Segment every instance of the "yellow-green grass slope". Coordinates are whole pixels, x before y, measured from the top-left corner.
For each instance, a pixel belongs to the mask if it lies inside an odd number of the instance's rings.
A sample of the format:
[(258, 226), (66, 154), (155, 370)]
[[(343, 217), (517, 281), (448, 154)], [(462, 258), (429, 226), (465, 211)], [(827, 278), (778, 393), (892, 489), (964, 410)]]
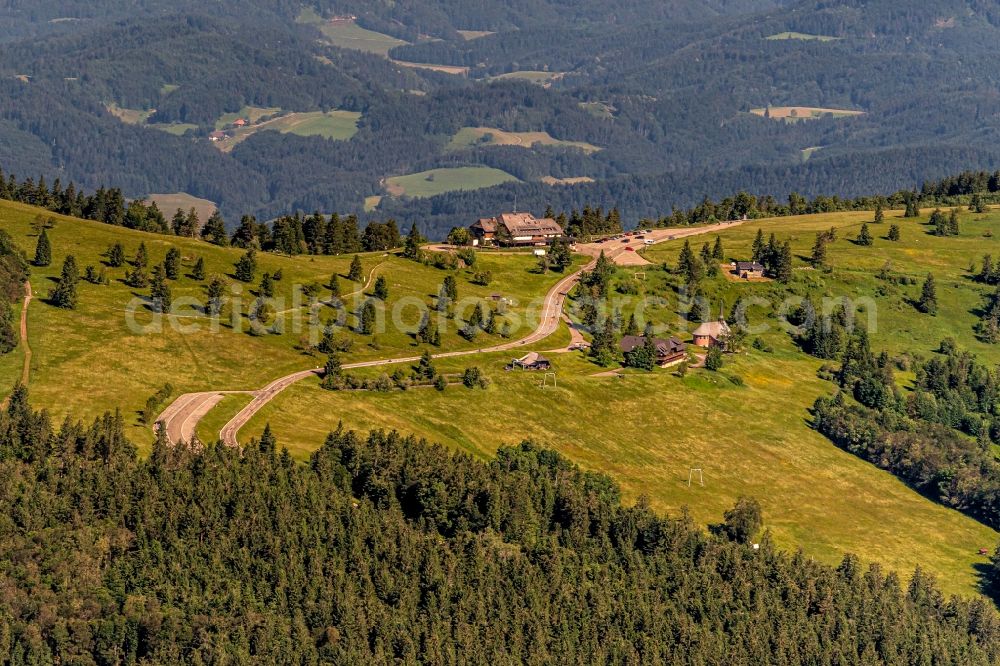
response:
[[(33, 404), (50, 410), (57, 422), (67, 415), (86, 419), (120, 406), (133, 429), (130, 434), (139, 446), (149, 446), (150, 433), (137, 423), (136, 415), (148, 398), (167, 382), (174, 387), (173, 397), (187, 391), (256, 389), (285, 374), (322, 365), (325, 359), (303, 353), (301, 344), (308, 331), (308, 318), (303, 310), (286, 312), (284, 332), (257, 336), (232, 329), (227, 318), (213, 331), (207, 319), (192, 306), (178, 305), (180, 316), (164, 321), (161, 331), (132, 330), (126, 315), (130, 301), (135, 304), (135, 320), (142, 325), (153, 323), (154, 317), (144, 306), (149, 289), (135, 290), (122, 283), (126, 268), (105, 268), (112, 284), (103, 286), (80, 281), (78, 310), (62, 310), (44, 302), (68, 253), (75, 256), (81, 271), (89, 264), (100, 268), (104, 253), (114, 242), (122, 242), (129, 260), (144, 241), (153, 265), (162, 261), (169, 247), (177, 247), (183, 255), (182, 278), (170, 283), (175, 304), (186, 298), (204, 302), (204, 284), (188, 276), (198, 256), (205, 260), (207, 274), (231, 275), (241, 250), (216, 247), (202, 241), (144, 233), (97, 223), (52, 215), (58, 221), (48, 233), (53, 247), (53, 264), (46, 268), (32, 267), (31, 283), (37, 297), (28, 310), (29, 338), (33, 353), (30, 382)], [(325, 283), (337, 272), (347, 305), (346, 328), (338, 328), (338, 334), (353, 341), (353, 348), (343, 355), (344, 362), (416, 355), (421, 352), (407, 332), (391, 325), (375, 336), (363, 336), (352, 331), (363, 294), (346, 295), (363, 287), (345, 278), (352, 257), (289, 257), (258, 253), (259, 274), (281, 270), (284, 278), (276, 284), (276, 310), (291, 309), (293, 284)], [(524, 335), (534, 327), (524, 315), (535, 294), (544, 294), (559, 276), (535, 274), (533, 256), (494, 256), (481, 258), (477, 270), (491, 271), (494, 281), (489, 287), (471, 284), (472, 270), (464, 269), (455, 272), (460, 297), (486, 298), (500, 292), (519, 303), (509, 308), (521, 324), (512, 334)], [(447, 272), (383, 252), (361, 255), (365, 276), (385, 275), (390, 291), (388, 303), (378, 305), (390, 313), (405, 298), (412, 302), (430, 304)], [(32, 257), (37, 238), (31, 224), (38, 216), (51, 217), (46, 210), (0, 201), (0, 225)], [(465, 349), (503, 342), (499, 336), (482, 336), (470, 343), (458, 335), (456, 322), (448, 321), (442, 333), (442, 349)], [(20, 351), (0, 358), (0, 388), (5, 395), (20, 375)], [(401, 321), (415, 329), (420, 320), (415, 305), (402, 310)], [(257, 286), (242, 285), (243, 313), (251, 307)], [(335, 310), (324, 306), (318, 315), (323, 322), (336, 318)], [(179, 325), (198, 325), (198, 331), (178, 331)], [(324, 299), (331, 293), (324, 288), (320, 293)]]
[(422, 172), (392, 177), (385, 179), (385, 186), (388, 193), (394, 196), (429, 197), (449, 191), (479, 189), (519, 180), (514, 176), (497, 168), (477, 166), (430, 169)]
[[(313, 381), (296, 386), (262, 411), (241, 434), (244, 439), (258, 435), (269, 422), (282, 443), (303, 458), (341, 421), (349, 428), (395, 427), (484, 457), (500, 446), (528, 437), (559, 450), (586, 467), (611, 473), (632, 500), (646, 494), (657, 508), (675, 511), (686, 505), (698, 521), (712, 522), (741, 494), (760, 498), (770, 527), (785, 546), (803, 545), (809, 554), (833, 563), (849, 551), (907, 573), (918, 564), (934, 573), (948, 592), (974, 593), (978, 588), (978, 548), (993, 548), (998, 534), (974, 520), (925, 499), (888, 474), (838, 448), (809, 427), (809, 408), (817, 396), (832, 393), (833, 385), (816, 377), (821, 362), (798, 351), (787, 334), (773, 326), (763, 336), (775, 350), (728, 357), (722, 374), (693, 369), (682, 379), (666, 369), (650, 374), (628, 372), (623, 379), (595, 376), (600, 369), (576, 355), (553, 355), (559, 389), (540, 389), (540, 375), (503, 371), (508, 354), (477, 360), (494, 382), (486, 392), (452, 388), (443, 393), (424, 390), (386, 394), (325, 392)], [(1000, 216), (961, 214), (961, 236), (941, 239), (928, 234), (926, 210), (919, 220), (897, 220), (898, 212), (888, 212), (885, 225), (872, 225), (875, 247), (859, 247), (849, 241), (872, 213), (842, 213), (766, 220), (735, 227), (721, 234), (728, 257), (746, 259), (758, 227), (791, 241), (796, 255), (794, 291), (822, 295), (871, 295), (880, 283), (874, 275), (889, 258), (897, 272), (922, 278), (929, 269), (938, 277), (941, 312), (936, 318), (918, 314), (906, 299), (916, 297), (920, 286), (902, 287), (878, 297), (878, 320), (872, 331), (873, 348), (928, 353), (948, 334), (992, 363), (1000, 361), (1000, 351), (974, 339), (972, 309), (986, 290), (969, 281), (968, 265), (990, 249), (1000, 254), (1000, 242), (987, 235)], [(775, 283), (739, 284), (718, 277), (707, 285), (716, 305), (721, 295), (730, 306), (741, 295), (776, 295), (786, 290)], [(819, 231), (838, 227), (838, 240), (830, 246), (831, 274), (809, 269), (804, 261)], [(677, 324), (676, 303), (648, 308), (650, 318), (689, 340), (690, 328)], [(640, 283), (652, 294), (667, 296), (667, 276), (657, 265), (619, 271), (622, 276), (642, 269), (648, 276)], [(682, 240), (648, 248), (648, 259), (675, 265)], [(706, 487), (686, 485), (691, 467), (703, 468)], [(892, 222), (902, 226), (902, 241), (894, 244), (883, 238)], [(458, 371), (472, 361), (457, 358), (438, 367)], [(752, 322), (767, 322), (765, 309), (752, 310)], [(696, 249), (711, 236), (692, 239)], [(739, 376), (745, 385), (733, 384), (729, 376)]]
[(481, 127), (464, 127), (457, 132), (446, 147), (449, 150), (459, 150), (471, 147), (484, 146), (520, 146), (528, 148), (538, 145), (571, 148), (576, 148), (588, 154), (600, 151), (600, 147), (584, 142), (559, 140), (553, 137), (547, 132), (542, 131), (534, 132), (508, 132), (497, 128)]

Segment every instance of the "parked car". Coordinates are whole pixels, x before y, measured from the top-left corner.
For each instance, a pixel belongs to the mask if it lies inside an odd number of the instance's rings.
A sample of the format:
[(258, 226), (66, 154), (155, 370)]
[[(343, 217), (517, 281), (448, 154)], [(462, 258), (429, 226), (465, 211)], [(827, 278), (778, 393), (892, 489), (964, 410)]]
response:
[(652, 245), (656, 242), (655, 241), (651, 239), (647, 239), (644, 241), (646, 245)]
[(634, 252), (635, 250), (633, 247), (629, 246), (628, 246), (624, 249), (627, 251), (629, 251)]

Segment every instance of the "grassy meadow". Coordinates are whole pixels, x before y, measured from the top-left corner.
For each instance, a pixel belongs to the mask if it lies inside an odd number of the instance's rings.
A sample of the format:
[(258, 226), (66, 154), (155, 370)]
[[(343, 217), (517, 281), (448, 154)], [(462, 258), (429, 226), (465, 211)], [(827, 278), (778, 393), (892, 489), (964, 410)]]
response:
[(409, 42), (380, 33), (365, 29), (353, 22), (343, 21), (336, 22), (325, 20), (311, 8), (305, 8), (297, 18), (297, 22), (304, 24), (313, 25), (319, 29), (328, 43), (337, 47), (364, 51), (384, 56), (394, 47), (405, 45)]
[(764, 38), (769, 41), (781, 41), (788, 40), (829, 42), (836, 41), (842, 38), (825, 35), (820, 35), (789, 31), (775, 34)]
[[(978, 522), (928, 501), (890, 475), (838, 448), (809, 427), (809, 408), (817, 396), (833, 393), (834, 386), (816, 376), (822, 362), (800, 352), (766, 305), (750, 309), (751, 324), (766, 324), (769, 330), (760, 334), (772, 349), (728, 356), (721, 373), (692, 368), (683, 378), (670, 369), (647, 373), (625, 371), (622, 378), (610, 376), (578, 354), (552, 355), (559, 388), (541, 390), (539, 374), (503, 371), (510, 354), (438, 361), (441, 371), (459, 371), (472, 363), (481, 366), (493, 382), (486, 391), (452, 387), (442, 393), (424, 389), (387, 393), (327, 392), (313, 379), (292, 387), (259, 413), (241, 434), (246, 441), (270, 423), (281, 444), (303, 459), (340, 423), (354, 429), (393, 428), (444, 443), (477, 456), (489, 457), (498, 446), (529, 438), (556, 449), (586, 467), (611, 473), (632, 500), (645, 494), (658, 509), (676, 512), (686, 506), (698, 522), (714, 522), (739, 495), (750, 494), (762, 500), (767, 524), (780, 542), (790, 547), (801, 543), (809, 555), (834, 563), (847, 551), (885, 563), (906, 575), (918, 564), (936, 575), (945, 590), (969, 595), (978, 589), (979, 548), (992, 548), (999, 535)], [(826, 214), (755, 221), (722, 232), (727, 259), (747, 259), (758, 227), (792, 243), (796, 268), (793, 284), (730, 282), (722, 274), (705, 282), (714, 310), (724, 300), (727, 310), (741, 296), (758, 296), (771, 303), (787, 295), (842, 296), (876, 295), (872, 348), (931, 354), (942, 338), (950, 335), (991, 363), (1000, 363), (1000, 350), (975, 339), (973, 311), (988, 291), (970, 280), (969, 267), (988, 251), (1000, 256), (1000, 243), (990, 232), (1000, 221), (1000, 212), (977, 215), (962, 211), (959, 237), (941, 238), (929, 234), (927, 209), (919, 219), (900, 219), (901, 211), (887, 211), (884, 225), (871, 225), (875, 246), (861, 247), (852, 242), (863, 222), (873, 220), (870, 212)], [(672, 289), (677, 280), (661, 266), (674, 266), (683, 241), (677, 240), (643, 250), (653, 266), (619, 269), (615, 282), (638, 282), (641, 294), (655, 297), (641, 313), (661, 331), (690, 340), (691, 324), (680, 321)], [(937, 278), (940, 313), (935, 317), (917, 313), (911, 304), (928, 269)], [(806, 262), (817, 232), (837, 227), (838, 239), (829, 246), (829, 272), (813, 270)], [(917, 285), (897, 286), (875, 277), (889, 260), (892, 274), (917, 278)], [(686, 486), (691, 467), (704, 469), (705, 486)], [(892, 222), (901, 225), (902, 240), (895, 244), (884, 238)], [(560, 346), (553, 339), (535, 345), (542, 352)], [(696, 251), (714, 236), (691, 239)], [(632, 311), (623, 299), (622, 311), (626, 316)]]
[(489, 187), (507, 182), (518, 181), (516, 177), (502, 170), (489, 167), (471, 166), (465, 167), (439, 168), (411, 174), (386, 178), (385, 185), (387, 192), (394, 196), (429, 197), (446, 192), (458, 190), (473, 190)]
[(217, 207), (215, 203), (209, 200), (196, 197), (186, 193), (179, 192), (175, 193), (156, 193), (148, 195), (146, 199), (151, 202), (155, 202), (163, 214), (169, 219), (178, 209), (182, 209), (185, 213), (194, 208), (200, 220), (204, 222), (216, 211)]
[(814, 120), (826, 117), (843, 118), (864, 115), (863, 111), (845, 109), (799, 106), (773, 106), (750, 109), (750, 113), (759, 116), (787, 122), (795, 122), (807, 120)]
[(588, 154), (600, 151), (600, 147), (584, 142), (558, 140), (546, 132), (508, 132), (497, 128), (479, 127), (466, 127), (459, 130), (447, 145), (447, 150), (459, 150), (471, 147), (488, 146), (522, 146), (528, 148), (538, 145), (571, 148), (576, 148)]
[[(67, 415), (88, 419), (116, 406), (124, 409), (135, 443), (148, 445), (148, 431), (137, 423), (137, 414), (147, 398), (168, 382), (174, 387), (174, 396), (187, 391), (257, 389), (281, 375), (323, 364), (324, 359), (307, 354), (303, 347), (309, 330), (307, 308), (294, 309), (293, 285), (328, 284), (331, 274), (338, 273), (346, 311), (337, 334), (352, 344), (344, 359), (357, 360), (413, 355), (420, 352), (409, 334), (388, 324), (385, 331), (369, 337), (354, 332), (364, 287), (345, 278), (352, 257), (288, 257), (258, 252), (258, 274), (281, 270), (284, 278), (276, 284), (274, 306), (285, 326), (264, 335), (250, 335), (245, 315), (236, 317), (239, 328), (233, 326), (229, 307), (215, 327), (192, 302), (203, 303), (205, 283), (189, 277), (194, 263), (200, 256), (205, 261), (206, 275), (231, 275), (242, 250), (219, 248), (197, 240), (151, 234), (53, 215), (25, 205), (1, 202), (0, 224), (31, 257), (37, 240), (32, 224), (39, 215), (57, 220), (48, 232), (53, 248), (53, 264), (44, 268), (33, 267), (31, 280), (36, 297), (28, 312), (29, 339), (33, 352), (30, 387), (34, 405), (48, 408), (57, 422)], [(102, 267), (106, 250), (115, 242), (121, 242), (130, 261), (142, 241), (146, 245), (152, 266), (162, 261), (168, 248), (177, 247), (183, 256), (181, 278), (170, 282), (176, 315), (163, 319), (147, 310), (148, 289), (134, 290), (123, 283), (126, 268), (104, 267), (111, 284), (101, 285), (80, 281), (78, 310), (60, 310), (44, 301), (60, 272), (64, 256), (73, 253), (82, 272), (87, 265)], [(491, 271), (494, 281), (489, 287), (471, 284), (472, 269), (456, 271), (460, 298), (484, 299), (499, 291), (516, 303), (508, 308), (518, 335), (535, 328), (525, 316), (536, 294), (543, 294), (559, 277), (534, 273), (535, 261), (531, 256), (483, 256), (475, 269)], [(403, 325), (415, 328), (419, 322), (418, 304), (431, 304), (446, 271), (383, 253), (361, 254), (365, 277), (385, 275), (390, 291), (388, 302), (379, 305), (380, 316), (390, 319), (395, 308)], [(442, 328), (442, 349), (473, 348), (503, 342), (499, 336), (481, 335), (471, 343), (459, 336), (455, 323), (448, 320)], [(6, 394), (20, 375), (20, 349), (0, 359), (2, 394)], [(245, 285), (229, 278), (233, 287), (240, 290), (241, 312), (247, 312), (256, 298), (257, 284)], [(324, 306), (319, 311), (320, 322), (338, 321), (338, 311)], [(323, 287), (319, 297), (328, 299), (330, 291)]]

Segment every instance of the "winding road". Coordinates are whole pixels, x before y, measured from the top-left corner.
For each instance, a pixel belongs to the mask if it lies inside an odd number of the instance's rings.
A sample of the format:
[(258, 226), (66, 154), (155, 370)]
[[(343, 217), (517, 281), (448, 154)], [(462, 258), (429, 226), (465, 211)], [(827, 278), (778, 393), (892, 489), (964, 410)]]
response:
[[(253, 396), (250, 402), (223, 427), (220, 433), (220, 440), (228, 446), (239, 447), (237, 434), (266, 404), (288, 387), (304, 379), (322, 374), (322, 367), (297, 372), (277, 379), (257, 391), (214, 391), (183, 394), (167, 407), (156, 420), (155, 427), (164, 428), (169, 443), (190, 442), (195, 439), (199, 421), (228, 394), (240, 394)], [(437, 359), (511, 350), (539, 342), (557, 331), (562, 320), (565, 300), (583, 272), (592, 269), (601, 251), (614, 262), (634, 265), (633, 256), (646, 245), (645, 240), (630, 239), (626, 242), (591, 243), (578, 245), (575, 251), (592, 257), (591, 261), (579, 270), (563, 278), (548, 291), (543, 301), (539, 325), (528, 335), (518, 340), (484, 348), (446, 352), (432, 355)], [(687, 229), (657, 229), (644, 236), (656, 243), (717, 231), (742, 223), (737, 221)], [(343, 369), (351, 369), (419, 362), (419, 355), (344, 364)]]

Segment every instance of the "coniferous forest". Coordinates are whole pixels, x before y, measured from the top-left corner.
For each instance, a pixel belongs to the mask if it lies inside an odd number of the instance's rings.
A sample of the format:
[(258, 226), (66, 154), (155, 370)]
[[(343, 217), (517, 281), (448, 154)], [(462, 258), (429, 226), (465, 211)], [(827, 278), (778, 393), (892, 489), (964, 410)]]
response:
[[(995, 170), (1000, 164), (992, 118), (997, 114), (995, 50), (1000, 23), (995, 4), (981, 0), (936, 0), (916, 4), (772, 0), (576, 3), (570, 13), (549, 0), (473, 4), (434, 0), (398, 4), (338, 1), (216, 3), (102, 0), (86, 3), (47, 0), (11, 8), (0, 24), (0, 163), (17, 164), (21, 173), (74, 182), (87, 190), (116, 186), (129, 198), (179, 191), (216, 202), (230, 222), (247, 213), (265, 219), (297, 211), (363, 211), (367, 198), (383, 196), (372, 215), (420, 225), (428, 236), (443, 237), (450, 227), (512, 207), (578, 209), (589, 203), (613, 200), (627, 225), (743, 189), (758, 195), (792, 193), (848, 197), (889, 192), (967, 168)], [(250, 106), (286, 113), (343, 110), (360, 114), (356, 134), (342, 140), (259, 130), (227, 152), (218, 150), (208, 138), (222, 118)], [(453, 190), (426, 197), (390, 194), (384, 179), (431, 169), (472, 166), (498, 168), (518, 180), (480, 190)], [(382, 56), (326, 39), (321, 21), (353, 15), (359, 27), (406, 41)], [(510, 132), (544, 132), (562, 142), (587, 142), (600, 150), (586, 152), (570, 145), (452, 145), (452, 139), (466, 126)], [(468, 67), (462, 76), (400, 66), (394, 60)], [(782, 120), (770, 111), (788, 106), (821, 109)], [(142, 122), (124, 122), (112, 112), (116, 107), (146, 116)], [(502, 76), (540, 71), (545, 85)], [(546, 185), (548, 179), (591, 179), (571, 185)], [(321, 23), (300, 20), (304, 7)], [(826, 109), (860, 113), (846, 118)], [(469, 40), (459, 30), (482, 32)]]
[(4, 596), (0, 618), (0, 652), (5, 663), (661, 663), (797, 664), (880, 663), (987, 664), (1000, 657), (1000, 623), (986, 600), (945, 599), (919, 569), (908, 582), (848, 555), (836, 569), (775, 549), (761, 529), (760, 509), (752, 499), (741, 499), (708, 535), (683, 516), (663, 519), (640, 502), (624, 509), (616, 485), (605, 476), (581, 471), (558, 455), (528, 443), (499, 450), (495, 460), (483, 462), (393, 433), (334, 432), (305, 465), (293, 462), (268, 433), (241, 451), (212, 445), (200, 451), (157, 443), (145, 461), (123, 435), (122, 415), (108, 414), (92, 423), (52, 423), (46, 413), (31, 411), (26, 389), (18, 386), (0, 420), (0, 497), (7, 508), (0, 519), (0, 579)]

